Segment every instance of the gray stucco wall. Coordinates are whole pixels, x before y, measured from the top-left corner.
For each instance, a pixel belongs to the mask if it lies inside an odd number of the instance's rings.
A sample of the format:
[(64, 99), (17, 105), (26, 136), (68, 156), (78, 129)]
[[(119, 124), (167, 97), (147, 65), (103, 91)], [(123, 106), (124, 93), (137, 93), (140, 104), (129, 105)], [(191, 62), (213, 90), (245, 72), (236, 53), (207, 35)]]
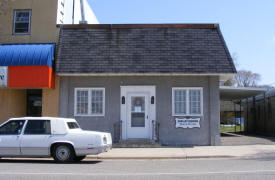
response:
[[(80, 76), (82, 77), (61, 77), (60, 86), (60, 116), (74, 118), (78, 121), (83, 129), (92, 130), (107, 131), (113, 133), (114, 131), (114, 123), (120, 121), (120, 86), (141, 85), (152, 85), (156, 86), (156, 119), (160, 124), (160, 140), (162, 144), (171, 145), (219, 145), (220, 141), (219, 126), (220, 122), (219, 101), (219, 77), (195, 76), (149, 76), (144, 77), (132, 76), (104, 77)], [(203, 116), (201, 119), (201, 128), (185, 129), (179, 128), (175, 129), (175, 117), (172, 116), (172, 87), (203, 87)], [(74, 117), (74, 88), (78, 87), (105, 87), (105, 117)]]

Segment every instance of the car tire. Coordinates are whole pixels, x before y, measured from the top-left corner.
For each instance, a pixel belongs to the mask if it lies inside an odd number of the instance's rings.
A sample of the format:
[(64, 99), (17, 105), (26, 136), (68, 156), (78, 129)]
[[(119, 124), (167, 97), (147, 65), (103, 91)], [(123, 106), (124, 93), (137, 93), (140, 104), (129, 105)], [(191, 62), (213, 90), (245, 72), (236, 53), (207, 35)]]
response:
[(66, 163), (71, 162), (73, 161), (75, 157), (75, 153), (73, 147), (71, 145), (63, 144), (59, 144), (61, 145), (56, 145), (54, 148), (53, 153), (53, 157), (56, 162), (61, 163)]
[(83, 160), (83, 158), (84, 160), (86, 156), (75, 156), (74, 161), (79, 162)]

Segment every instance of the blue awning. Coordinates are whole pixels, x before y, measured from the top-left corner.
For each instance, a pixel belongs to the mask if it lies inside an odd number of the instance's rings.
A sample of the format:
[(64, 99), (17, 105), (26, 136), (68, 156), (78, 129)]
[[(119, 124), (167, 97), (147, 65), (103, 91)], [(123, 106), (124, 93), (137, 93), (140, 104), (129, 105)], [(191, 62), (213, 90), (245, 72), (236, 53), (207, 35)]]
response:
[(54, 58), (54, 54), (55, 44), (22, 44), (18, 45), (0, 45), (0, 66), (42, 66), (46, 65), (52, 67), (53, 62)]

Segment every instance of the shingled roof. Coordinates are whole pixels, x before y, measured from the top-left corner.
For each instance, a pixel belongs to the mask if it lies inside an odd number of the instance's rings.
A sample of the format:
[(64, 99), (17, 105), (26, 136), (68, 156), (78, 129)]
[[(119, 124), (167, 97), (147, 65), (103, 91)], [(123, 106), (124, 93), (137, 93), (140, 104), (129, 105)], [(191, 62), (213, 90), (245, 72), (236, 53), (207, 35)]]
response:
[(60, 35), (56, 65), (56, 72), (61, 75), (64, 74), (143, 74), (219, 74), (235, 73), (236, 70), (218, 25), (214, 24), (148, 24), (106, 25), (65, 25), (61, 26)]

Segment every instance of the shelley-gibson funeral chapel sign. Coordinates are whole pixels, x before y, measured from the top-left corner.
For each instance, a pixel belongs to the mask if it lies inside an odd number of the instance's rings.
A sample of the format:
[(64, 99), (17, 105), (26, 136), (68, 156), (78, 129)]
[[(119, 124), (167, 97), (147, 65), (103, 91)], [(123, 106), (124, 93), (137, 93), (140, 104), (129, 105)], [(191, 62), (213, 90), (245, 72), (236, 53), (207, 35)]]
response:
[(7, 77), (8, 73), (6, 72), (8, 72), (8, 68), (5, 66), (0, 66), (0, 87), (7, 87)]
[(176, 128), (200, 128), (200, 118), (177, 118), (175, 119), (176, 121)]

